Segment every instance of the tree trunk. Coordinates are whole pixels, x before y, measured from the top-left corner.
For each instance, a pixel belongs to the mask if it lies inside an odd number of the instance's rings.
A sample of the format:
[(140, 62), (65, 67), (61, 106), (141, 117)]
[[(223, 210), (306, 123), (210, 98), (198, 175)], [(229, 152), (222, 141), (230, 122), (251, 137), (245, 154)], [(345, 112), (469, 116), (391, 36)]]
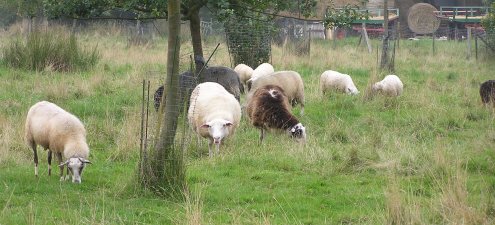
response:
[[(200, 5), (191, 6), (189, 14), (190, 28), (191, 37), (193, 49), (194, 59), (198, 56), (203, 57), (202, 41), (201, 32), (200, 22), (199, 11), (202, 5), (199, 3)], [(198, 65), (196, 65), (196, 74), (200, 71), (201, 67), (200, 69)]]
[(159, 139), (155, 146), (152, 159), (150, 157), (151, 163), (150, 171), (145, 174), (145, 184), (148, 184), (151, 189), (170, 196), (179, 196), (182, 192), (185, 186), (185, 181), (182, 150), (174, 147), (174, 141), (176, 132), (179, 109), (177, 101), (177, 95), (179, 75), (180, 31), (180, 0), (169, 0), (168, 5), (169, 36), (168, 41), (167, 70), (167, 75), (165, 83), (165, 90), (166, 94), (165, 111), (163, 120), (159, 121), (162, 125)]
[(389, 39), (388, 24), (389, 20), (388, 13), (388, 0), (384, 0), (384, 6), (383, 4), (384, 10), (384, 22), (383, 26), (384, 30), (383, 39), (382, 51), (380, 67), (383, 71), (383, 69), (388, 69), (390, 68), (389, 59)]

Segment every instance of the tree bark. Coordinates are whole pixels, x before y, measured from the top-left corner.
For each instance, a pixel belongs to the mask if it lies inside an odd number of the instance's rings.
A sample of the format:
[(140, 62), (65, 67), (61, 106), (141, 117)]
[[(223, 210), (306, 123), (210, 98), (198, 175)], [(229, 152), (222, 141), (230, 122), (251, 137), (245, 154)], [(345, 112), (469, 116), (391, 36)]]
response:
[(179, 75), (180, 31), (180, 0), (169, 0), (168, 5), (169, 36), (168, 41), (167, 70), (167, 75), (165, 83), (166, 100), (165, 105), (165, 113), (162, 121), (158, 121), (162, 123), (159, 139), (155, 146), (151, 164), (150, 173), (146, 174), (149, 186), (157, 191), (165, 194), (174, 196), (181, 193), (185, 184), (183, 161), (183, 156), (181, 150), (174, 147), (174, 141), (177, 127), (177, 123), (179, 112), (177, 105), (177, 95)]
[(384, 0), (384, 5), (383, 3), (384, 11), (384, 21), (383, 25), (384, 31), (383, 38), (382, 51), (380, 67), (383, 71), (383, 69), (388, 69), (390, 68), (389, 61), (389, 39), (388, 24), (389, 20), (388, 13), (388, 0)]
[[(188, 18), (190, 22), (190, 28), (191, 38), (193, 49), (194, 58), (198, 57), (204, 57), (203, 53), (202, 44), (201, 29), (200, 24), (201, 22), (199, 14), (200, 8), (207, 2), (201, 1), (191, 1), (191, 5), (189, 5)], [(195, 65), (196, 75), (201, 69), (199, 65)]]

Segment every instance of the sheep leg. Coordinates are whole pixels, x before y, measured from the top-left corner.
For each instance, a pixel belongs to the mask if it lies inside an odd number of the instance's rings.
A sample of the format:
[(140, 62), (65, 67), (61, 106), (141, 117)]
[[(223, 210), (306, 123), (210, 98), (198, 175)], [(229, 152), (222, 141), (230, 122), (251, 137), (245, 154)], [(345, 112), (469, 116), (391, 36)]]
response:
[(60, 164), (62, 164), (62, 154), (58, 152), (57, 151), (56, 155), (59, 162), (59, 168), (60, 170), (59, 177), (60, 175), (60, 181), (63, 181), (63, 175), (64, 165), (61, 165)]
[(265, 139), (265, 130), (263, 129), (261, 129), (260, 138), (260, 144), (264, 143), (263, 142), (264, 137)]
[(52, 155), (52, 151), (48, 150), (48, 175), (51, 176), (51, 169)]
[(212, 148), (213, 143), (213, 139), (210, 139), (209, 142), (209, 157), (212, 158), (213, 157), (213, 153), (211, 148)]
[(34, 156), (35, 172), (35, 176), (38, 177), (38, 158), (36, 144), (33, 142), (30, 143), (32, 150), (33, 148)]
[(70, 178), (70, 173), (69, 168), (70, 167), (66, 166), (66, 173), (65, 180), (69, 180)]

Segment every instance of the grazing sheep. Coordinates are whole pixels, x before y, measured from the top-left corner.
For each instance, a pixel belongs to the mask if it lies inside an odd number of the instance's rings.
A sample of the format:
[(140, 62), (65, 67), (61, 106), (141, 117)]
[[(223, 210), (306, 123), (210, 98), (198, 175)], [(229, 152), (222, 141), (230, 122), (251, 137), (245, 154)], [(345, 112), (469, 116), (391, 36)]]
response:
[(403, 84), (397, 75), (387, 75), (383, 80), (375, 83), (372, 87), (372, 91), (376, 93), (376, 92), (380, 92), (386, 96), (394, 97), (399, 96), (402, 94), (403, 88)]
[(481, 84), (480, 89), (480, 93), (481, 99), (483, 104), (486, 105), (491, 102), (495, 107), (495, 80), (488, 80)]
[(282, 88), (285, 94), (288, 98), (292, 106), (294, 106), (299, 103), (301, 106), (301, 115), (304, 114), (304, 85), (301, 76), (297, 72), (293, 71), (279, 71), (268, 75), (262, 76), (257, 79), (252, 83), (252, 87), (247, 96), (247, 102), (251, 98), (254, 92), (259, 88), (263, 87), (267, 85), (276, 85)]
[(263, 141), (265, 134), (265, 130), (270, 129), (279, 129), (287, 131), (289, 135), (299, 141), (305, 141), (306, 135), (305, 127), (290, 113), (288, 99), (285, 95), (284, 91), (281, 87), (274, 85), (266, 85), (257, 89), (256, 90), (253, 96), (249, 101), (247, 107), (247, 112), (251, 122), (251, 124), (260, 129), (260, 142)]
[(234, 69), (234, 70), (238, 75), (242, 84), (245, 85), (246, 85), (246, 81), (251, 78), (251, 77), (253, 73), (253, 69), (250, 67), (244, 64), (238, 64)]
[[(44, 149), (48, 150), (48, 174), (51, 175), (51, 166), (52, 152), (55, 153), (58, 159), (61, 164), (59, 164), (61, 180), (64, 180), (63, 175), (64, 166), (67, 165), (67, 179), (69, 175), (69, 170), (72, 174), (72, 182), (77, 183), (81, 183), (81, 176), (86, 164), (91, 162), (87, 159), (89, 155), (89, 148), (86, 142), (86, 131), (84, 126), (78, 118), (54, 104), (46, 101), (41, 101), (32, 106), (28, 112), (25, 127), (25, 138), (26, 142), (32, 149), (34, 153), (35, 172), (35, 176), (38, 176), (38, 166), (37, 145), (41, 145)], [(62, 152), (66, 160), (62, 163)]]
[[(190, 70), (179, 75), (179, 83), (178, 104), (182, 110), (184, 104), (185, 104), (189, 105), (188, 98), (196, 84), (196, 80)], [(155, 92), (154, 95), (154, 107), (157, 112), (159, 108), (160, 107), (161, 101), (163, 95), (164, 87), (162, 84)]]
[(196, 67), (199, 68), (206, 67), (203, 70), (199, 76), (199, 83), (210, 82), (215, 82), (221, 85), (239, 101), (240, 101), (240, 94), (244, 93), (244, 88), (238, 75), (235, 71), (230, 68), (222, 66), (215, 66), (205, 67), (205, 64), (204, 58), (200, 56), (196, 56), (195, 59)]
[(257, 67), (253, 72), (251, 78), (246, 81), (246, 84), (248, 88), (248, 91), (250, 91), (252, 84), (255, 80), (262, 76), (267, 75), (274, 73), (274, 69), (272, 65), (268, 63), (263, 63)]
[(337, 90), (344, 93), (351, 95), (355, 95), (360, 93), (354, 84), (351, 77), (349, 75), (340, 73), (336, 71), (328, 70), (321, 74), (320, 79), (320, 90), (323, 95), (326, 91), (331, 90)]
[(239, 103), (232, 94), (226, 91), (224, 87), (217, 83), (211, 82), (205, 82), (196, 86), (191, 95), (190, 102), (190, 106), (188, 112), (188, 120), (191, 127), (199, 136), (209, 139), (209, 156), (212, 157), (212, 147), (213, 143), (216, 144), (216, 152), (219, 153), (219, 146), (221, 143), (222, 139), (234, 133), (240, 122), (241, 114), (241, 108)]

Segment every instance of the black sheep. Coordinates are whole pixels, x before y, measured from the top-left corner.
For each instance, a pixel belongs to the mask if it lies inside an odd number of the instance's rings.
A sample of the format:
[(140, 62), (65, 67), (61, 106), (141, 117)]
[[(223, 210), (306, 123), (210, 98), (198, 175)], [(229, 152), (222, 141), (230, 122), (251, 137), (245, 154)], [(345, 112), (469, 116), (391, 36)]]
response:
[[(178, 104), (181, 108), (182, 109), (185, 103), (186, 105), (187, 103), (186, 108), (187, 108), (189, 104), (189, 97), (192, 91), (196, 85), (197, 84), (196, 80), (191, 72), (188, 71), (181, 74), (180, 73), (179, 79), (179, 83)], [(159, 109), (161, 101), (163, 95), (164, 87), (162, 84), (155, 92), (154, 95), (154, 105), (156, 112)]]
[(485, 105), (491, 102), (495, 105), (495, 80), (488, 80), (481, 84), (480, 89), (480, 94), (482, 102)]
[[(244, 88), (237, 73), (233, 70), (227, 67), (219, 66), (214, 66), (210, 67), (205, 67), (201, 72), (197, 83), (193, 73), (189, 72), (182, 73), (179, 78), (179, 105), (182, 106), (186, 101), (188, 106), (187, 98), (191, 93), (197, 84), (207, 82), (215, 82), (220, 84), (240, 102), (240, 94), (244, 93)], [(154, 100), (154, 106), (157, 111), (159, 107), (163, 93), (163, 86), (161, 86), (155, 91)], [(198, 73), (205, 64), (203, 57), (195, 56), (195, 62)]]

